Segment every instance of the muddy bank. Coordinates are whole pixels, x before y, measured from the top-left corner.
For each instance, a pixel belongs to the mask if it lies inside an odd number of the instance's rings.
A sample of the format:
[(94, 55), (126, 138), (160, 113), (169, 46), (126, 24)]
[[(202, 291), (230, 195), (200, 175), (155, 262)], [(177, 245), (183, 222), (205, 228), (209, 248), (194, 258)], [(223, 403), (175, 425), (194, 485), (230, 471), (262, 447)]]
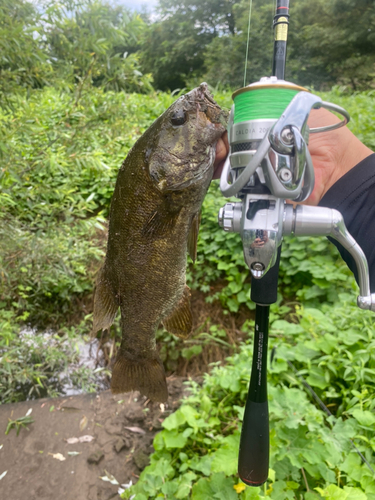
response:
[[(0, 478), (1, 498), (12, 500), (35, 500), (40, 499), (71, 500), (108, 500), (117, 496), (119, 487), (130, 482), (135, 482), (143, 468), (147, 465), (152, 448), (153, 437), (161, 428), (162, 421), (179, 406), (180, 399), (187, 390), (182, 377), (168, 378), (169, 397), (168, 404), (162, 405), (151, 403), (137, 393), (113, 395), (108, 390), (97, 394), (78, 395), (51, 399), (42, 399), (0, 406)], [(5, 436), (9, 419), (14, 420), (25, 415), (31, 408), (34, 421), (25, 428), (21, 427), (18, 437), (14, 428)], [(113, 476), (118, 481), (118, 485), (102, 480)]]

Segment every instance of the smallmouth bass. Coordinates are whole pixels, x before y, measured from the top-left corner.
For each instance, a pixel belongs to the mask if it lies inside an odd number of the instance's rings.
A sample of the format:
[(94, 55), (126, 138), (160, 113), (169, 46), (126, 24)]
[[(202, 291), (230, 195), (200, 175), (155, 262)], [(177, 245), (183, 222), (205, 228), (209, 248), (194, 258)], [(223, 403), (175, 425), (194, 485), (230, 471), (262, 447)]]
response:
[(165, 402), (168, 397), (164, 368), (157, 351), (155, 337), (158, 326), (162, 322), (166, 330), (185, 339), (190, 334), (192, 327), (192, 315), (190, 305), (190, 294), (185, 277), (187, 253), (195, 260), (201, 206), (213, 175), (216, 143), (225, 131), (226, 114), (216, 103), (208, 91), (207, 84), (203, 84), (178, 99), (156, 120), (138, 140), (128, 154), (119, 171), (111, 203), (107, 249), (105, 262), (98, 275), (94, 303), (94, 315), (93, 333), (111, 326), (119, 306), (121, 311), (122, 342), (113, 368), (111, 386), (113, 394), (137, 390), (154, 401)]

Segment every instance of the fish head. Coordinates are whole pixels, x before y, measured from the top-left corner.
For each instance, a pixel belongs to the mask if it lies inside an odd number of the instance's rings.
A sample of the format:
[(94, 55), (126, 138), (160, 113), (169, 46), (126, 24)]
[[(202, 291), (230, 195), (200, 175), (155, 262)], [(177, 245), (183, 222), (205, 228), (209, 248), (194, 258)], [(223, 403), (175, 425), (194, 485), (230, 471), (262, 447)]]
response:
[(216, 143), (225, 131), (227, 115), (214, 100), (209, 91), (206, 83), (202, 83), (199, 87), (182, 96), (172, 104), (154, 124), (159, 132), (153, 136), (157, 138), (149, 150), (148, 167), (150, 176), (157, 189), (162, 192), (179, 191), (203, 185), (207, 188), (213, 176), (213, 165), (215, 157)]

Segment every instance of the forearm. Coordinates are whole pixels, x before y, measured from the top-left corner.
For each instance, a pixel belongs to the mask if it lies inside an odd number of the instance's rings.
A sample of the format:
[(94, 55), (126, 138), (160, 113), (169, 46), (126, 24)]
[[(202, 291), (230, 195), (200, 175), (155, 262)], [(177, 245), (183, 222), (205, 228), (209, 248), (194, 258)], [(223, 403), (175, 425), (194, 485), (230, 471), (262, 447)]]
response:
[[(336, 209), (342, 213), (348, 230), (363, 250), (367, 258), (370, 272), (370, 282), (371, 292), (375, 294), (375, 154), (372, 154), (360, 162), (352, 168), (344, 175), (338, 179), (324, 195), (318, 205)], [(338, 243), (332, 240), (339, 250), (341, 255), (352, 271), (356, 274), (356, 270), (354, 262), (349, 253)]]
[[(318, 205), (325, 194), (337, 181), (373, 152), (366, 146), (345, 126), (333, 131), (329, 132), (310, 134), (309, 145), (309, 150), (312, 157), (315, 175), (315, 186), (312, 194), (305, 203), (312, 205)], [(329, 125), (340, 121), (338, 117), (322, 108), (318, 110), (312, 110), (308, 122), (310, 128)]]

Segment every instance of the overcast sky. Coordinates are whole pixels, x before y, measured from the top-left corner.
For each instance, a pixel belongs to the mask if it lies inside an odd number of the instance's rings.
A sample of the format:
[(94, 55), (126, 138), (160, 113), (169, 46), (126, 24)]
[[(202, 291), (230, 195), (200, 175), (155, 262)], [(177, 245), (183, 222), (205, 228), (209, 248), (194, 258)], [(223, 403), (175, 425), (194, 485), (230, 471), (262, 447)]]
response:
[(156, 5), (158, 0), (118, 0), (114, 3), (118, 3), (134, 10), (141, 10), (142, 5), (148, 6), (147, 7), (148, 11), (151, 12)]

